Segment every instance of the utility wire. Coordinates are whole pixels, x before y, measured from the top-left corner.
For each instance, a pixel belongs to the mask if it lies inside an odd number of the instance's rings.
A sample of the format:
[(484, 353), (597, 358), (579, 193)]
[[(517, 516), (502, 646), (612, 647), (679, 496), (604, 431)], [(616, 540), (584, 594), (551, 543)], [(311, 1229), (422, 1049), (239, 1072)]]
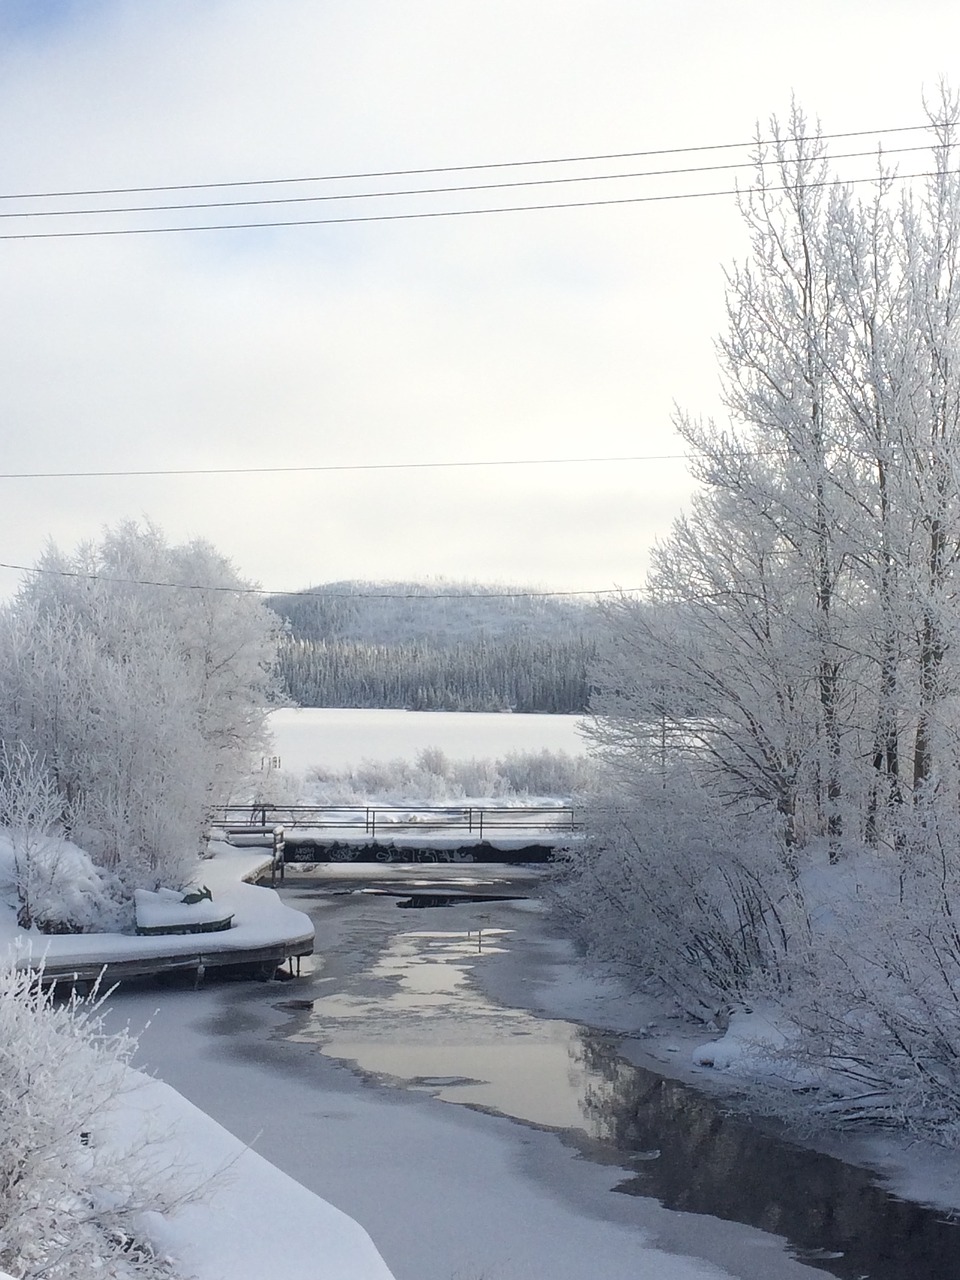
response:
[[(456, 469), (599, 464), (663, 461), (689, 461), (713, 456), (708, 449), (690, 447), (687, 452), (640, 455), (612, 455), (577, 457), (430, 461), (234, 467), (130, 469), (109, 470), (0, 472), (0, 480), (49, 479), (128, 478), (295, 474)], [(762, 457), (789, 452), (785, 446), (769, 446), (762, 448), (739, 448), (736, 454), (737, 459)]]
[[(605, 153), (497, 162), (318, 175), (287, 178), (253, 179), (209, 182), (0, 194), (0, 200), (69, 198), (85, 196), (140, 194), (197, 190), (418, 176), (449, 173), (484, 171), (546, 165), (599, 162), (769, 146), (778, 143), (790, 143), (811, 139), (790, 136), (777, 139), (752, 139), (748, 141), (697, 145), (614, 153)], [(929, 123), (896, 127), (889, 127), (815, 135), (818, 141), (929, 131)]]
[[(328, 218), (279, 220), (238, 223), (218, 223), (139, 228), (134, 227), (42, 232), (16, 232), (0, 234), (0, 241), (130, 236), (235, 230), (275, 229), (288, 227), (325, 226), (406, 221), (580, 208), (588, 208), (734, 196), (742, 197), (761, 192), (768, 194), (796, 190), (796, 183), (773, 186), (718, 189), (706, 191), (523, 205), (346, 216)], [(875, 175), (867, 178), (830, 179), (804, 184), (807, 189), (821, 189), (878, 182)], [(882, 181), (903, 180), (939, 176), (938, 171), (924, 171), (910, 174), (884, 174)], [(960, 171), (950, 170), (953, 175)]]
[(571, 458), (540, 458), (481, 460), (337, 464), (207, 468), (176, 468), (42, 472), (0, 472), (0, 480), (106, 478), (178, 476), (239, 475), (417, 470), (468, 468), (615, 463), (686, 459), (689, 454), (658, 454), (652, 455), (602, 456)]
[(120, 577), (89, 572), (26, 566), (0, 561), (0, 568), (35, 574), (118, 584), (165, 588), (179, 590), (214, 592), (239, 595), (276, 596), (291, 596), (299, 598), (326, 598), (405, 600), (470, 599), (524, 599), (599, 596), (635, 592), (641, 588), (609, 588), (592, 590), (546, 591), (517, 590), (500, 592), (400, 593), (375, 592), (371, 593), (343, 592), (320, 590), (282, 591), (250, 586), (230, 586), (183, 583)]
[[(41, 218), (140, 213), (175, 212), (194, 210), (256, 207), (340, 201), (393, 198), (404, 196), (469, 193), (570, 184), (614, 181), (665, 176), (683, 176), (779, 165), (776, 159), (756, 161), (746, 160), (736, 163), (647, 170), (607, 174), (569, 175), (502, 182), (358, 192), (349, 192), (168, 204), (113, 206), (96, 208), (42, 209), (15, 211), (0, 211), (0, 219)], [(876, 151), (855, 151), (828, 157), (832, 161), (876, 157)], [(883, 157), (929, 150), (926, 145), (890, 149), (883, 153)]]

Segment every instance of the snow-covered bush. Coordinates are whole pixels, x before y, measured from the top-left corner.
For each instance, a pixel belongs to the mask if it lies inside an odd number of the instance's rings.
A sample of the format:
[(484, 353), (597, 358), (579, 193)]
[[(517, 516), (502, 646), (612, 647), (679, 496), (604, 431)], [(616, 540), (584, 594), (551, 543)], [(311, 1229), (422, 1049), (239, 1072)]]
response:
[(512, 793), (554, 797), (569, 797), (589, 791), (596, 782), (596, 771), (593, 761), (584, 756), (575, 756), (561, 750), (553, 751), (545, 749), (538, 752), (512, 752), (497, 762), (498, 771), (504, 781), (504, 789)]
[(761, 814), (729, 814), (682, 769), (667, 777), (648, 775), (644, 787), (625, 798), (596, 801), (586, 810), (588, 838), (573, 849), (554, 886), (559, 912), (590, 953), (669, 993), (683, 1010), (705, 1021), (723, 1023), (731, 1010), (759, 997), (787, 991), (793, 971), (791, 949), (805, 934), (804, 900), (770, 823)]
[(64, 820), (71, 816), (43, 762), (20, 742), (15, 748), (0, 740), (0, 883), (0, 891), (9, 888), (16, 899), (18, 922), (22, 928), (36, 927), (44, 932), (79, 932), (84, 930), (117, 928), (129, 922), (129, 914), (123, 911), (121, 886), (115, 877), (95, 865), (85, 852), (64, 838), (62, 831)]
[(36, 974), (6, 966), (0, 970), (0, 1266), (19, 1280), (94, 1280), (171, 1276), (169, 1262), (156, 1255), (144, 1233), (142, 1215), (149, 1211), (165, 1212), (191, 1196), (184, 1171), (170, 1169), (160, 1146), (144, 1133), (123, 1134), (110, 1122), (112, 1109), (137, 1082), (128, 1065), (136, 1041), (126, 1033), (107, 1035), (102, 1028), (96, 999), (57, 1000), (51, 989), (44, 990)]
[(956, 819), (936, 820), (931, 814), (925, 851), (901, 850), (898, 857), (867, 848), (838, 865), (823, 864), (804, 873), (812, 930), (806, 970), (783, 1007), (798, 1032), (784, 1047), (780, 1056), (791, 1066), (819, 1070), (820, 1086), (807, 1091), (803, 1102), (842, 1124), (863, 1120), (909, 1127), (955, 1145), (960, 1143), (960, 875), (955, 854), (959, 833)]
[(513, 799), (567, 800), (587, 792), (595, 784), (596, 768), (590, 759), (576, 757), (562, 751), (518, 752), (499, 759), (479, 758), (451, 758), (435, 747), (422, 750), (413, 762), (402, 758), (386, 761), (362, 761), (355, 769), (339, 772), (326, 768), (312, 770), (307, 777), (305, 802), (325, 804), (378, 802), (384, 804), (457, 804), (464, 800)]
[(506, 788), (504, 777), (501, 771), (501, 761), (484, 758), (453, 759), (449, 763), (446, 774), (451, 783), (464, 796), (482, 798), (499, 798), (505, 794)]
[[(40, 835), (31, 840), (28, 859), (19, 858), (9, 831), (0, 829), (0, 894), (5, 890), (4, 879), (8, 879), (19, 903), (18, 922), (22, 927), (33, 927), (44, 933), (79, 932), (124, 932), (133, 924), (130, 903), (116, 877), (94, 864), (86, 852), (58, 835)], [(4, 868), (9, 868), (9, 876), (4, 876)]]

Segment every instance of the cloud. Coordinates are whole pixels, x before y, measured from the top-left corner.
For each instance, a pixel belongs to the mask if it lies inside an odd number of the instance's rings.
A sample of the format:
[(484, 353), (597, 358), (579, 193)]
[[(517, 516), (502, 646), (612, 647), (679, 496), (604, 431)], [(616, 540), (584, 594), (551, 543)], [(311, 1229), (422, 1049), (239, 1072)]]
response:
[[(685, 202), (393, 223), (85, 240), (1, 241), (5, 304), (0, 315), (0, 415), (7, 470), (103, 470), (675, 453), (671, 406), (719, 411), (713, 337), (723, 325), (722, 265), (747, 247), (729, 199)], [(733, 8), (697, 0), (675, 6), (627, 0), (396, 4), (169, 0), (163, 6), (102, 0), (95, 5), (64, 5), (42, 26), (17, 7), (0, 48), (0, 105), (7, 193), (297, 176), (636, 150), (741, 139), (794, 88), (831, 130), (916, 122), (921, 84), (936, 79), (928, 40), (906, 5), (808, 5), (802, 22), (753, 0)], [(268, 586), (293, 587), (322, 576), (469, 575), (569, 587), (642, 579), (649, 547), (690, 495), (681, 467), (450, 473), (199, 480), (1, 481), (0, 559), (33, 562), (48, 534), (69, 546), (123, 516), (149, 513), (173, 537), (202, 534)], [(669, 190), (694, 178), (450, 196), (450, 207)], [(263, 218), (263, 210), (181, 211), (169, 221)], [(937, 4), (939, 48), (960, 31), (955, 9)], [(269, 216), (323, 216), (328, 205), (274, 207)], [(0, 220), (0, 229), (49, 229), (50, 222)], [(347, 207), (363, 215), (386, 206), (371, 199)], [(142, 215), (122, 214), (111, 225), (138, 225)], [(384, 189), (382, 177), (350, 189)], [(266, 187), (268, 196), (309, 189)]]

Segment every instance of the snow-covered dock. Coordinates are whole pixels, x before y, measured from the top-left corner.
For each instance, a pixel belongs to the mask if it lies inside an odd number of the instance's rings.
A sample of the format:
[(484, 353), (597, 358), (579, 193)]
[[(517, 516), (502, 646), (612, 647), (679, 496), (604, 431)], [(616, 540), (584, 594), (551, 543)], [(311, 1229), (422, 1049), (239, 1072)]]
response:
[(239, 966), (271, 975), (284, 963), (313, 953), (315, 931), (308, 916), (283, 904), (273, 890), (250, 883), (269, 871), (273, 857), (262, 850), (241, 850), (217, 841), (211, 845), (211, 857), (199, 863), (196, 880), (210, 889), (214, 900), (225, 913), (233, 916), (231, 927), (218, 932), (183, 935), (146, 935), (94, 933), (50, 935), (14, 930), (4, 941), (16, 948), (18, 965), (42, 967), (47, 980), (95, 981), (101, 974), (108, 983), (129, 977), (176, 972), (193, 972), (200, 978), (210, 968)]

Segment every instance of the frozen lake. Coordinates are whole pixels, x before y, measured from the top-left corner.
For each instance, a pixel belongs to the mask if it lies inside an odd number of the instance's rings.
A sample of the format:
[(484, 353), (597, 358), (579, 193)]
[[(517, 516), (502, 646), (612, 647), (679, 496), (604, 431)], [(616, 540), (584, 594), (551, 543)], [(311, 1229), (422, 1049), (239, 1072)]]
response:
[(439, 748), (450, 758), (500, 758), (512, 752), (563, 751), (581, 756), (586, 747), (579, 733), (580, 717), (567, 715), (449, 712), (422, 712), (391, 709), (340, 709), (298, 708), (273, 711), (268, 720), (274, 740), (274, 749), (283, 769), (297, 773), (318, 765), (338, 771), (354, 767), (364, 760), (411, 759), (426, 748)]

